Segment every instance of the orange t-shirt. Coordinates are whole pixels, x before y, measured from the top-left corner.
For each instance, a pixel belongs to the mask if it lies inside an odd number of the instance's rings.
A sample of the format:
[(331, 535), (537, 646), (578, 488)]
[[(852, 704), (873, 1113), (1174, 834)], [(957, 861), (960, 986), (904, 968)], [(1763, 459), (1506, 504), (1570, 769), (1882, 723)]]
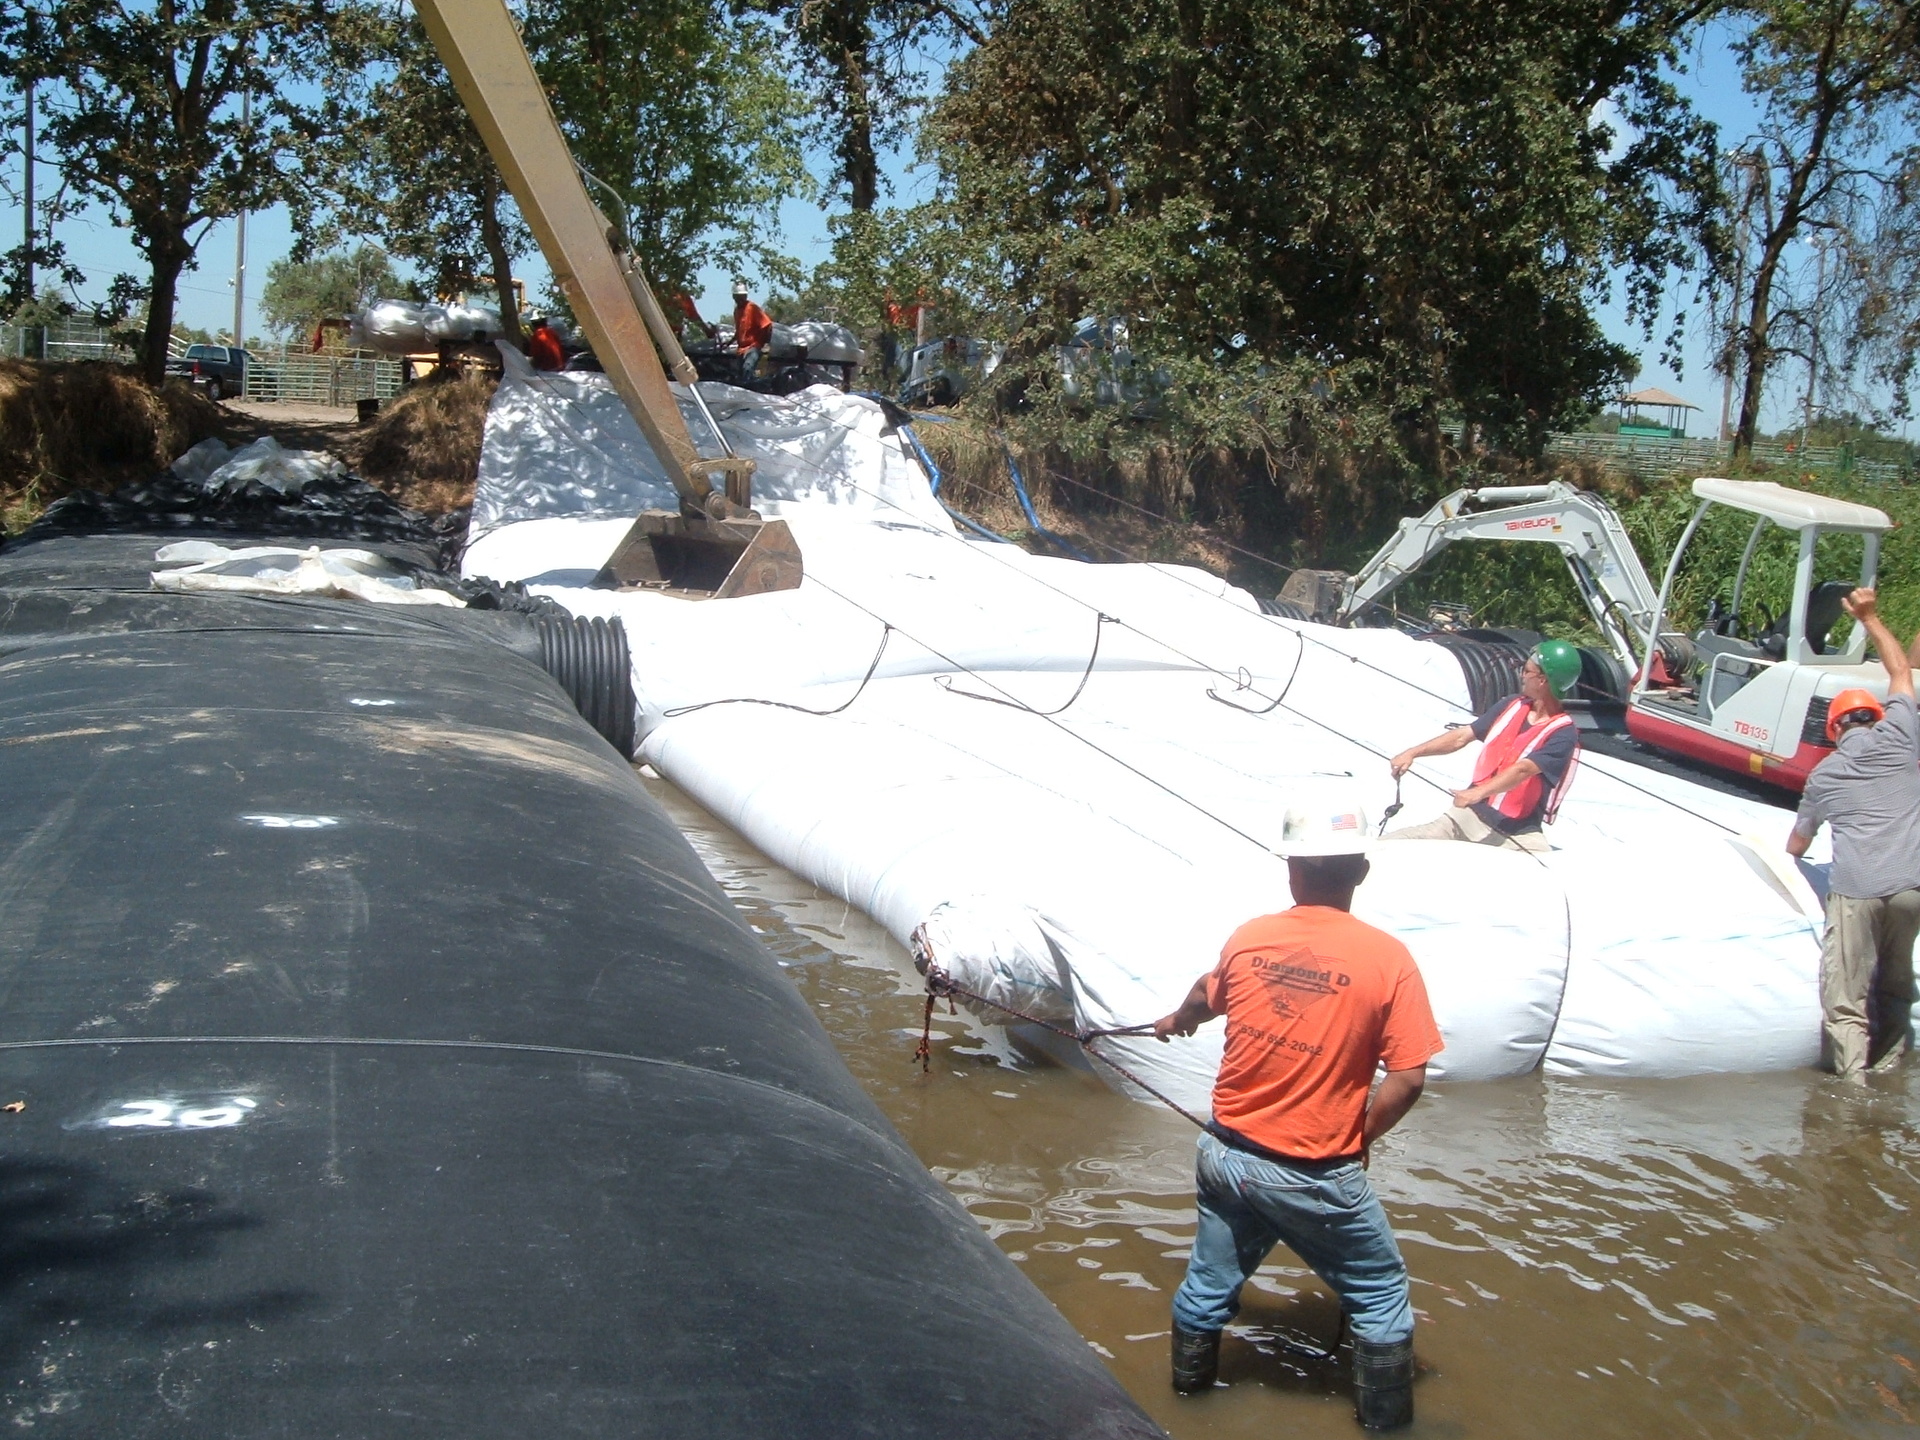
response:
[(736, 342), (738, 350), (743, 354), (749, 349), (767, 344), (771, 337), (773, 323), (763, 309), (749, 300), (739, 311), (736, 318)]
[(1341, 910), (1323, 906), (1298, 906), (1249, 921), (1230, 937), (1206, 988), (1209, 1006), (1226, 1017), (1225, 1049), (1213, 1095), (1214, 1120), (1255, 1144), (1293, 1158), (1316, 1160), (1359, 1155), (1362, 1148), (1365, 1107), (1377, 1064), (1396, 1071), (1421, 1065), (1444, 1048), (1420, 974), (1410, 952), (1399, 941)]

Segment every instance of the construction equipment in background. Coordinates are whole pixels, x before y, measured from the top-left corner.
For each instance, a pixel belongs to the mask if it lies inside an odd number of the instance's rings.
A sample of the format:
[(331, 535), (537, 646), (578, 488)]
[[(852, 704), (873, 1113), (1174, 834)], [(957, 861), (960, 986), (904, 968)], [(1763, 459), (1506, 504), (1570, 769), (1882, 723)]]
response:
[[(1879, 509), (1758, 481), (1700, 478), (1691, 487), (1699, 503), (1656, 589), (1616, 512), (1600, 497), (1567, 484), (1463, 489), (1449, 495), (1420, 517), (1402, 520), (1396, 533), (1357, 573), (1299, 570), (1278, 596), (1281, 611), (1342, 626), (1392, 620), (1381, 605), (1401, 584), (1450, 545), (1462, 540), (1515, 540), (1549, 544), (1558, 550), (1608, 653), (1584, 650), (1581, 693), (1591, 706), (1621, 711), (1627, 734), (1642, 745), (1797, 792), (1832, 744), (1825, 734), (1826, 703), (1843, 689), (1858, 687), (1886, 695), (1886, 671), (1866, 658), (1866, 636), (1856, 624), (1843, 642), (1831, 638), (1851, 589), (1874, 584), (1881, 540), (1893, 522)], [(1689, 635), (1666, 628), (1675, 577), (1700, 524), (1715, 506), (1742, 512), (1754, 519), (1726, 606), (1716, 600), (1706, 625)], [(1429, 635), (1452, 649), (1479, 691), (1504, 683), (1498, 649), (1515, 675), (1525, 650), (1501, 632), (1463, 629), (1442, 619)], [(1791, 604), (1778, 616), (1753, 601), (1747, 586), (1754, 557), (1769, 528), (1793, 533), (1797, 543)], [(1843, 562), (1820, 542), (1858, 536), (1861, 554), (1857, 577), (1831, 574)]]
[(617, 230), (592, 202), (503, 0), (417, 0), (417, 11), (477, 129), (490, 151), (609, 381), (628, 407), (681, 499), (680, 510), (641, 514), (602, 570), (602, 583), (702, 591), (723, 598), (798, 587), (802, 572), (800, 553), (785, 522), (763, 520), (751, 507), (752, 460), (734, 456), (710, 414), (704, 415), (721, 455), (704, 457), (696, 448), (671, 390), (661, 356), (689, 386), (696, 374)]

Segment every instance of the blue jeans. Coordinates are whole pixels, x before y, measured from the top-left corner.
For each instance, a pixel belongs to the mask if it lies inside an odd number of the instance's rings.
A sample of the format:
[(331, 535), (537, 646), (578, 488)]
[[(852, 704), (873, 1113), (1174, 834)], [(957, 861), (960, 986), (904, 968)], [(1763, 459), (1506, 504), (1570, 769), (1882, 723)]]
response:
[(1205, 1132), (1198, 1143), (1197, 1179), (1199, 1222), (1186, 1276), (1173, 1300), (1173, 1316), (1184, 1330), (1218, 1331), (1238, 1312), (1241, 1287), (1277, 1242), (1283, 1242), (1339, 1295), (1355, 1337), (1386, 1344), (1410, 1338), (1414, 1328), (1407, 1270), (1385, 1214), (1359, 1162), (1280, 1164), (1231, 1147)]

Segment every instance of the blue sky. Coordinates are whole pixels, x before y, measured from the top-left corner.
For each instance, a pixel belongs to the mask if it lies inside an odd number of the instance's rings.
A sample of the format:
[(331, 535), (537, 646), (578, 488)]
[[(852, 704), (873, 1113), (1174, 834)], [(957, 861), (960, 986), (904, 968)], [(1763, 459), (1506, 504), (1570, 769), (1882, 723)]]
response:
[[(1679, 374), (1660, 363), (1658, 337), (1650, 341), (1626, 321), (1620, 287), (1600, 312), (1610, 335), (1643, 357), (1637, 385), (1660, 385), (1703, 407), (1691, 428), (1695, 434), (1711, 434), (1719, 418), (1723, 382), (1711, 372), (1709, 326), (1690, 292), (1685, 297), (1690, 315)], [(1742, 89), (1730, 46), (1733, 32), (1725, 24), (1704, 27), (1678, 80), (1703, 115), (1721, 127), (1723, 143), (1731, 143), (1750, 132), (1757, 113)], [(229, 328), (233, 316), (234, 224), (228, 221), (211, 226), (199, 247), (199, 268), (183, 275), (177, 311), (180, 323), (212, 330)], [(125, 234), (110, 224), (103, 212), (92, 211), (62, 222), (55, 231), (72, 261), (87, 271), (84, 299), (97, 300), (118, 271), (145, 272)], [(278, 208), (248, 218), (246, 330), (261, 333), (258, 300), (268, 263), (289, 251), (292, 239), (287, 212)], [(826, 257), (828, 242), (827, 213), (811, 202), (788, 201), (780, 212), (783, 247), (807, 268)], [(1770, 389), (1763, 428), (1790, 424), (1806, 379), (1787, 365)], [(916, 174), (906, 153), (888, 155), (886, 169), (895, 201), (909, 201), (928, 183), (925, 174)], [(729, 312), (731, 274), (715, 269), (702, 273), (701, 309), (711, 318)], [(17, 199), (0, 199), (0, 248), (19, 242), (24, 220)], [(522, 269), (531, 291), (537, 295), (547, 281), (546, 267), (534, 257)], [(53, 178), (43, 162), (39, 184), (44, 197)], [(18, 185), (17, 162), (8, 187)]]

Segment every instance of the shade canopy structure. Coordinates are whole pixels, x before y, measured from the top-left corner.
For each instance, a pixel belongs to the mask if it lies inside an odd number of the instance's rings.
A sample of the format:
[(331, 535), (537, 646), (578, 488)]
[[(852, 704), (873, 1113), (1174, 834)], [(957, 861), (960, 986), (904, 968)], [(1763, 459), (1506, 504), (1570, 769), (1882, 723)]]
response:
[[(1684, 436), (1686, 427), (1686, 412), (1700, 410), (1697, 405), (1657, 387), (1650, 387), (1623, 395), (1620, 400), (1623, 429), (1658, 428), (1674, 436)], [(1642, 412), (1660, 412), (1660, 418), (1655, 419)]]

